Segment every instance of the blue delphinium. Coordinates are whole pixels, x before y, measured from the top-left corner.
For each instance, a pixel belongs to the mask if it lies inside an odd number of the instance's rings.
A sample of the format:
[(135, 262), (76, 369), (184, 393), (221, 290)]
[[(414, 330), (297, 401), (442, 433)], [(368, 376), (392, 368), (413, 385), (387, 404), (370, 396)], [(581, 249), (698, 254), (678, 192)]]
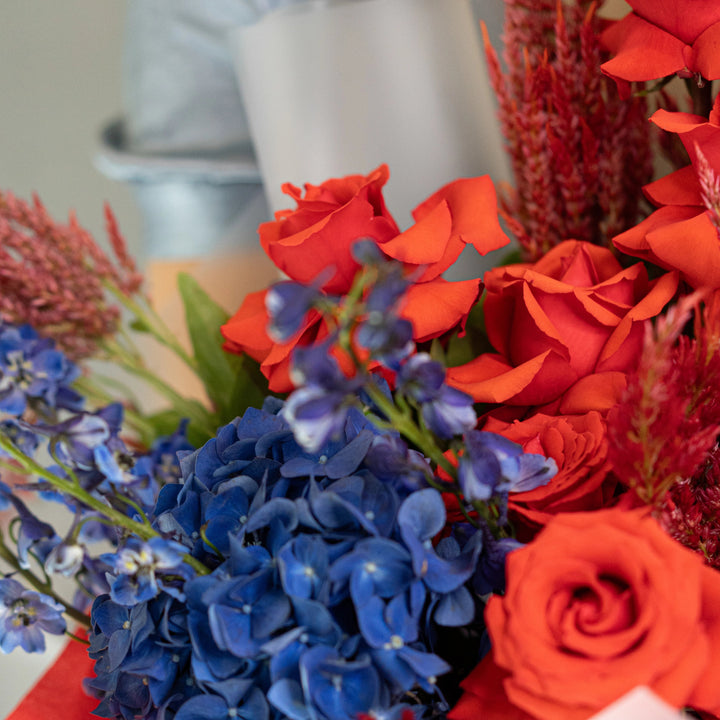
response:
[(27, 652), (44, 652), (45, 648), (44, 632), (55, 634), (64, 634), (67, 623), (62, 615), (64, 607), (48, 596), (35, 591), (27, 590), (15, 579), (7, 578), (0, 578), (0, 650), (5, 653), (11, 652), (14, 648), (19, 646)]
[[(437, 685), (453, 663), (433, 650), (439, 627), (481, 625), (477, 573), (489, 544), (480, 528), (469, 526), (457, 537), (434, 543), (447, 522), (441, 494), (422, 483), (422, 463), (394, 440), (393, 480), (379, 479), (372, 471), (382, 439), (395, 434), (379, 431), (358, 411), (350, 409), (338, 433), (313, 450), (298, 444), (279, 401), (269, 400), (263, 410), (249, 409), (202, 448), (181, 458), (182, 481), (164, 486), (150, 519), (155, 528), (207, 566), (211, 574), (189, 576), (173, 566), (186, 601), (171, 596), (160, 582), (134, 582), (130, 592), (100, 597), (94, 607), (91, 654), (96, 660), (95, 690), (103, 693), (102, 716), (128, 718), (157, 711), (157, 718), (234, 717), (303, 720), (354, 720), (360, 712), (392, 717), (411, 706), (416, 715), (448, 709)], [(499, 448), (498, 473), (510, 457), (503, 446)], [(116, 558), (116, 571), (122, 564), (122, 550)], [(412, 480), (399, 480), (406, 470)]]
[(39, 412), (56, 408), (79, 409), (82, 405), (82, 397), (69, 386), (80, 374), (79, 368), (66, 357), (64, 353), (56, 349), (53, 341), (39, 336), (35, 330), (28, 325), (15, 326), (0, 322), (0, 411), (16, 417), (21, 416), (30, 403)]

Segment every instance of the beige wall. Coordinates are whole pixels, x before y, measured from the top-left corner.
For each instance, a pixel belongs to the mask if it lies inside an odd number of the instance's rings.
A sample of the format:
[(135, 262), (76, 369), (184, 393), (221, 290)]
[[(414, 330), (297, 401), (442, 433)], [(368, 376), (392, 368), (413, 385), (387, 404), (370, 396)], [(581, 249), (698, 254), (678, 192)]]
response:
[(92, 165), (99, 130), (106, 121), (119, 113), (121, 106), (121, 52), (125, 5), (124, 0), (0, 0), (0, 187), (27, 198), (34, 191), (38, 192), (53, 214), (65, 219), (69, 208), (75, 208), (81, 223), (95, 233), (102, 233), (102, 204), (106, 199), (113, 206), (129, 241), (137, 242), (139, 231), (138, 214), (129, 190), (124, 186), (103, 177)]

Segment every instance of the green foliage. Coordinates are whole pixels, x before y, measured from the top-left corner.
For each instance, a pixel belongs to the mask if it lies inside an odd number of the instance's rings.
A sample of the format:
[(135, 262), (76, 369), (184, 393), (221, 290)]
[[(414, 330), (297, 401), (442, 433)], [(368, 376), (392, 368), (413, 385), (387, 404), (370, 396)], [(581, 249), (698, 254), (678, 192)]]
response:
[(178, 284), (184, 306), (187, 325), (199, 376), (216, 413), (218, 426), (224, 424), (241, 414), (250, 406), (260, 406), (267, 393), (267, 384), (256, 363), (249, 357), (229, 354), (222, 349), (223, 339), (220, 328), (229, 318), (228, 313), (213, 300), (207, 294), (192, 277), (186, 274), (179, 274)]

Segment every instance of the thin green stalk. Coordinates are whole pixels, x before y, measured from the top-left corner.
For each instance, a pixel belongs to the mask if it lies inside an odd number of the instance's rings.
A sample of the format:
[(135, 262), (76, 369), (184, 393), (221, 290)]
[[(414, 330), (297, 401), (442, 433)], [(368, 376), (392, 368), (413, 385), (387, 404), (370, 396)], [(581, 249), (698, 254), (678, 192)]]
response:
[(91, 644), (88, 640), (77, 635), (71, 632), (66, 630), (64, 634), (76, 641), (84, 645), (88, 646)]
[(442, 468), (454, 480), (457, 475), (457, 470), (443, 454), (432, 439), (422, 433), (412, 420), (397, 409), (393, 402), (386, 397), (378, 387), (368, 384), (365, 389), (372, 400), (398, 431), (411, 442), (438, 466)]
[[(16, 460), (28, 474), (37, 475), (45, 479), (58, 490), (74, 498), (112, 522), (118, 527), (122, 527), (144, 540), (162, 536), (150, 526), (133, 520), (89, 493), (76, 483), (58, 476), (48, 470), (31, 458), (25, 455), (4, 436), (0, 435), (0, 447), (7, 452)], [(199, 574), (207, 574), (211, 571), (198, 560), (187, 553), (183, 559)]]
[(148, 331), (156, 340), (173, 351), (193, 372), (197, 373), (198, 366), (196, 360), (192, 357), (188, 353), (177, 340), (175, 336), (162, 319), (154, 310), (148, 300), (143, 298), (147, 307), (144, 307), (134, 299), (126, 295), (114, 284), (106, 281), (105, 287)]
[(166, 398), (181, 415), (188, 418), (195, 425), (196, 429), (204, 433), (209, 437), (213, 437), (217, 431), (217, 424), (212, 414), (199, 403), (185, 398), (146, 368), (127, 365), (123, 361), (119, 361), (118, 365), (128, 372), (144, 380)]
[(211, 437), (216, 433), (217, 425), (211, 413), (198, 402), (186, 398), (148, 369), (116, 341), (111, 340), (103, 342), (103, 347), (110, 357), (114, 358), (115, 364), (130, 374), (142, 379), (166, 398), (179, 413), (187, 418), (194, 424), (196, 428)]
[(64, 613), (73, 620), (86, 627), (90, 626), (89, 618), (84, 614), (70, 605), (55, 593), (50, 583), (42, 581), (32, 572), (28, 569), (21, 567), (17, 558), (10, 549), (5, 544), (0, 534), (0, 557), (12, 567), (14, 571), (25, 579), (35, 590), (51, 597), (65, 608)]

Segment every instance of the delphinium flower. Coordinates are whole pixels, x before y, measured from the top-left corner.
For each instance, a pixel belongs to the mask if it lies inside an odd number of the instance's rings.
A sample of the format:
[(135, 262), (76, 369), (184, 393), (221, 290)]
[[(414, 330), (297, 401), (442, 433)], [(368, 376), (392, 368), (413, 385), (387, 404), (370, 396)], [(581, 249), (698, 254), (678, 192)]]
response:
[(640, 188), (651, 178), (652, 168), (645, 99), (636, 97), (629, 101), (621, 99), (612, 82), (598, 71), (603, 58), (598, 35), (603, 22), (595, 12), (596, 6), (581, 0), (562, 2), (509, 0), (505, 4), (505, 57), (507, 72), (503, 72), (498, 58), (486, 38), (486, 50), (491, 80), (499, 102), (500, 118), (513, 169), (515, 189), (502, 200), (503, 212), (527, 259), (533, 261), (562, 241), (571, 238), (607, 245), (613, 236), (638, 222)]
[(44, 652), (45, 648), (44, 632), (55, 634), (64, 634), (66, 623), (62, 615), (65, 608), (48, 596), (34, 591), (25, 589), (22, 584), (10, 577), (0, 578), (0, 650), (5, 653), (11, 652), (14, 648), (19, 646), (27, 652)]
[(62, 352), (55, 348), (55, 343), (49, 339), (41, 339), (35, 330), (28, 325), (15, 326), (0, 321), (0, 412), (16, 417), (22, 416), (28, 407), (43, 415), (57, 408), (80, 409), (83, 399), (71, 386), (80, 374), (79, 368)]
[(55, 339), (59, 347), (75, 360), (95, 353), (98, 342), (116, 333), (120, 315), (119, 307), (107, 303), (103, 282), (110, 282), (122, 293), (129, 296), (138, 290), (141, 279), (121, 237), (112, 213), (106, 208), (108, 236), (118, 264), (114, 264), (72, 215), (67, 225), (54, 222), (37, 197), (31, 205), (7, 193), (0, 193), (0, 317), (6, 321), (29, 324), (44, 336)]
[(355, 408), (350, 408), (339, 434), (310, 450), (297, 442), (280, 401), (270, 399), (263, 410), (249, 409), (200, 449), (181, 458), (183, 481), (163, 487), (151, 519), (155, 528), (201, 560), (213, 572), (180, 582), (186, 603), (179, 603), (158, 585), (155, 596), (128, 595), (126, 607), (107, 595), (95, 601), (91, 653), (96, 660), (95, 690), (103, 692), (102, 715), (113, 718), (157, 711), (168, 717), (285, 717), (294, 720), (355, 720), (358, 713), (394, 718), (411, 708), (415, 718), (426, 710), (448, 708), (437, 688), (452, 664), (432, 650), (439, 625), (482, 628), (480, 601), (473, 588), (485, 545), (483, 531), (471, 526), (454, 550), (435, 551), (432, 542), (447, 522), (441, 493), (417, 481), (390, 483), (377, 478), (366, 463), (375, 439), (398, 434), (375, 426)]
[[(311, 451), (339, 430), (351, 406), (363, 407), (382, 426), (386, 423), (395, 430), (398, 438), (378, 439), (372, 465), (383, 475), (377, 461), (383, 455), (403, 470), (397, 475), (418, 487), (418, 474), (439, 489), (453, 493), (462, 511), (474, 513), (473, 502), (483, 503), (493, 497), (496, 515), (484, 514), (484, 522), (492, 523), (492, 534), (506, 533), (508, 492), (526, 490), (548, 482), (557, 469), (554, 462), (538, 456), (538, 460), (521, 467), (514, 465), (523, 454), (519, 446), (498, 436), (476, 433), (477, 417), (471, 396), (445, 383), (445, 367), (426, 352), (419, 352), (403, 333), (396, 331), (408, 281), (398, 264), (387, 260), (371, 242), (361, 241), (352, 249), (365, 268), (358, 275), (348, 296), (324, 307), (336, 329), (321, 345), (297, 349), (294, 356), (296, 390), (290, 395), (284, 412), (298, 442)], [(411, 473), (408, 452), (397, 445), (400, 435), (409, 440), (445, 473), (446, 485), (434, 481), (432, 471), (417, 464)], [(495, 465), (478, 470), (483, 459), (472, 457), (487, 451)], [(376, 379), (382, 374), (390, 375), (394, 388), (393, 393)], [(472, 448), (461, 461), (459, 476), (454, 461), (464, 448)], [(372, 332), (362, 333), (369, 321), (373, 324)], [(345, 359), (346, 363), (336, 362), (333, 354)], [(488, 478), (474, 478), (478, 471)], [(347, 364), (353, 369), (347, 376)]]
[(445, 368), (426, 353), (419, 353), (409, 358), (401, 367), (397, 380), (398, 390), (418, 403), (421, 409), (422, 418), (429, 429), (441, 438), (451, 438), (475, 427), (478, 421), (473, 406), (473, 399), (465, 393), (445, 384)]

